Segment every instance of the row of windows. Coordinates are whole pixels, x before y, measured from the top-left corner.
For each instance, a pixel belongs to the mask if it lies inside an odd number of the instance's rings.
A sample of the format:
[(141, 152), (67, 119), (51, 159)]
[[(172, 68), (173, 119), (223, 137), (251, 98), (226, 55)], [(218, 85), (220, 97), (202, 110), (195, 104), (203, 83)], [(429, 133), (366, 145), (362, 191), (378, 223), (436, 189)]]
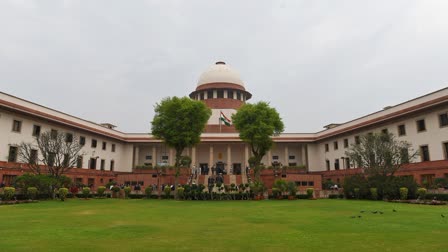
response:
[[(442, 113), (444, 114), (439, 114), (439, 126), (442, 127), (447, 127), (448, 125), (448, 113)], [(417, 132), (422, 132), (426, 131), (426, 126), (425, 119), (416, 120)], [(398, 132), (398, 136), (405, 136), (406, 134), (406, 126), (405, 124), (401, 124), (397, 126)], [(348, 139), (344, 139), (343, 141), (344, 145), (344, 149), (349, 147), (349, 143)], [(338, 145), (338, 141), (333, 141), (333, 146), (334, 150), (338, 150), (339, 146)], [(360, 142), (359, 136), (355, 136), (355, 144), (359, 144)], [(325, 144), (325, 151), (329, 153), (329, 144)], [(388, 133), (388, 129), (382, 129), (382, 131), (381, 132), (386, 134)]]
[[(429, 147), (428, 145), (421, 145), (419, 149), (419, 155), (422, 162), (430, 161), (431, 160), (430, 156)], [(342, 168), (349, 169), (353, 164), (350, 163), (350, 159), (346, 157), (343, 157), (342, 159), (344, 163), (344, 167)], [(444, 158), (448, 160), (448, 142), (442, 142), (444, 154)], [(405, 153), (403, 153), (402, 158), (403, 158), (402, 162), (405, 163), (409, 162), (409, 158), (406, 153), (408, 153), (406, 149), (404, 149)], [(340, 168), (340, 163), (338, 157), (334, 162), (334, 170), (339, 170)], [(326, 159), (326, 169), (330, 171), (331, 167), (330, 160)]]
[(229, 99), (233, 99), (245, 101), (246, 99), (245, 94), (240, 91), (228, 89), (217, 89), (215, 90), (210, 90), (199, 92), (197, 95), (197, 99), (200, 100), (210, 99), (217, 98), (225, 98), (225, 93), (227, 93), (227, 98)]
[[(17, 162), (18, 160), (18, 147), (14, 146), (9, 146), (8, 162)], [(30, 163), (35, 164), (38, 162), (38, 150), (37, 150), (32, 149), (30, 153)], [(88, 165), (89, 170), (90, 169), (96, 169), (97, 165), (97, 158), (90, 158)], [(83, 166), (83, 156), (78, 156), (76, 166), (78, 168), (82, 168)], [(55, 154), (50, 153), (49, 157), (48, 158), (48, 163), (51, 167), (54, 164)], [(106, 163), (105, 159), (101, 159), (100, 162), (100, 170), (105, 170)], [(115, 162), (114, 160), (110, 160), (109, 168), (112, 172), (114, 170)]]
[[(20, 133), (21, 131), (22, 125), (22, 121), (17, 120), (13, 120), (13, 122), (12, 131), (15, 132)], [(41, 126), (39, 125), (33, 125), (32, 136), (36, 137), (40, 136), (41, 130)], [(73, 142), (73, 134), (71, 133), (66, 133), (65, 137), (65, 141), (68, 142)], [(79, 144), (83, 146), (86, 144), (86, 139), (84, 136), (80, 136), (79, 139)], [(54, 129), (51, 129), (51, 136), (54, 140), (57, 137), (58, 133), (58, 131)], [(97, 145), (97, 140), (92, 138), (91, 143), (91, 147), (96, 149)], [(107, 148), (107, 142), (103, 141), (102, 144), (102, 150), (106, 150)], [(114, 152), (116, 151), (116, 145), (112, 143), (111, 147), (111, 151)]]

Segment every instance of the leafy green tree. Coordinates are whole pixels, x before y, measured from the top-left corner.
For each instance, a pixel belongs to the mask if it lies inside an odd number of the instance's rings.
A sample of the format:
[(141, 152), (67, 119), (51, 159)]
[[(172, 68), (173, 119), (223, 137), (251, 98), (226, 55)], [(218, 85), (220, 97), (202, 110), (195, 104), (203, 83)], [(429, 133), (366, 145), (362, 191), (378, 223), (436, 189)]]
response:
[(263, 157), (272, 146), (273, 144), (272, 136), (280, 134), (284, 129), (284, 125), (280, 116), (276, 109), (270, 107), (268, 103), (264, 102), (259, 102), (255, 104), (245, 104), (238, 110), (236, 114), (232, 115), (232, 119), (236, 129), (239, 131), (239, 135), (242, 140), (250, 145), (251, 151), (253, 155), (252, 159), (254, 166), (255, 175), (259, 180), (260, 164)]
[(176, 179), (175, 184), (177, 189), (177, 180), (180, 173), (179, 167), (184, 159), (182, 159), (182, 153), (185, 148), (192, 147), (199, 143), (201, 134), (204, 130), (207, 122), (211, 115), (211, 111), (203, 102), (194, 100), (187, 97), (177, 98), (179, 97), (169, 97), (156, 104), (155, 109), (155, 115), (152, 122), (152, 132), (153, 136), (164, 141), (167, 145), (175, 150), (175, 167), (176, 171), (175, 178)]
[(380, 133), (382, 134), (373, 133), (361, 136), (359, 144), (352, 144), (350, 148), (346, 153), (347, 157), (354, 162), (356, 166), (363, 169), (365, 174), (369, 176), (393, 176), (396, 171), (402, 167), (402, 165), (411, 162), (418, 154), (418, 152), (412, 150), (411, 144), (405, 141), (399, 141), (390, 133)]

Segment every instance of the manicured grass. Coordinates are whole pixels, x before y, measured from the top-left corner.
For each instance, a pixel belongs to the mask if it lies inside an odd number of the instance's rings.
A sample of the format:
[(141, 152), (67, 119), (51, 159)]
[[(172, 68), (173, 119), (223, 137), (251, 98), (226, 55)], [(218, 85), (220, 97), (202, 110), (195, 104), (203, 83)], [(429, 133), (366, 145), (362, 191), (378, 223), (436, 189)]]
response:
[[(341, 251), (448, 251), (448, 208), (444, 206), (431, 206), (365, 201), (329, 200), (261, 201), (226, 201), (218, 202), (159, 200), (118, 200), (114, 199), (92, 200), (71, 199), (65, 202), (55, 201), (45, 201), (35, 204), (28, 204), (0, 206), (0, 251), (194, 251), (326, 251), (330, 252)], [(384, 214), (371, 214), (375, 210), (383, 211)], [(441, 218), (443, 212), (447, 217)], [(350, 218), (359, 215), (363, 217)], [(366, 213), (360, 214), (364, 209)]]

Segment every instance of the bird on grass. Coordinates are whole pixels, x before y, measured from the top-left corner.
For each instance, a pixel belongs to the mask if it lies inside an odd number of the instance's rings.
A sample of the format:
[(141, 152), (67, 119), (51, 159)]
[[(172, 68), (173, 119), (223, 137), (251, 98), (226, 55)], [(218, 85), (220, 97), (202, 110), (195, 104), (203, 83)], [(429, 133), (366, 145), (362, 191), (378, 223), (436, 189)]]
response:
[(358, 214), (358, 218), (361, 218), (363, 216), (359, 215)]
[(441, 214), (441, 217), (444, 218), (445, 218), (445, 215)]
[(381, 211), (378, 212), (381, 214), (383, 214), (383, 212)]
[(366, 210), (361, 210), (360, 213), (364, 213), (365, 211)]
[(372, 211), (373, 214), (377, 214), (379, 212), (377, 211)]
[(397, 212), (397, 210), (395, 209), (391, 210), (394, 212)]

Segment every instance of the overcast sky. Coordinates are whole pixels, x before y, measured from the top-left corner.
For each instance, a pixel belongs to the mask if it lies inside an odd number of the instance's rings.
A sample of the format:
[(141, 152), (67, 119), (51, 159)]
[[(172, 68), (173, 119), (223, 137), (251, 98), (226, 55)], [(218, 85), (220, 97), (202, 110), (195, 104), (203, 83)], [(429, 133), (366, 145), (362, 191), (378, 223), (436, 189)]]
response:
[(200, 74), (216, 61), (224, 61), (239, 72), (247, 90), (254, 94), (250, 102), (267, 101), (280, 112), (286, 127), (285, 132), (317, 132), (326, 124), (344, 122), (437, 90), (448, 86), (448, 1), (412, 0), (295, 1), (228, 1), (193, 0), (185, 1), (123, 1), (1, 0), (0, 5), (0, 90), (7, 93), (95, 122), (107, 122), (117, 125), (119, 130), (126, 132), (149, 132), (155, 103), (168, 96), (185, 96), (195, 89)]

